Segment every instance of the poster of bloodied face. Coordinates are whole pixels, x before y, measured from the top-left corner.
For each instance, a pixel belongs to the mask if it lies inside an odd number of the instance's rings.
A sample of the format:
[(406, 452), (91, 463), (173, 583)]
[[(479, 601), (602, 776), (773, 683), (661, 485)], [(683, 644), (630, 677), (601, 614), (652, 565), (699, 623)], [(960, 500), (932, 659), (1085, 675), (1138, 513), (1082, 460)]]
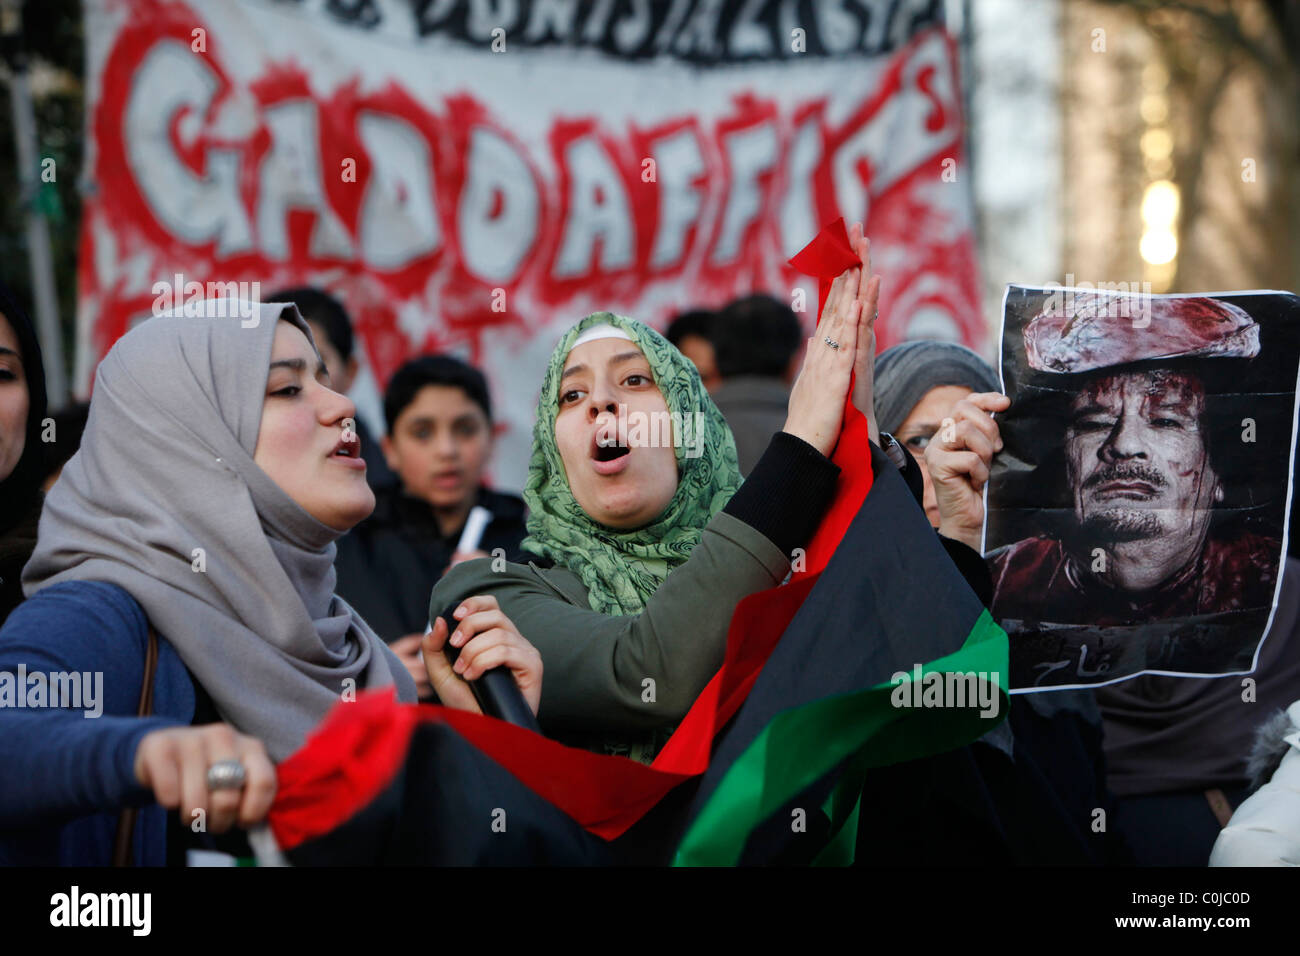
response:
[(1251, 672), (1275, 607), (1286, 539), (1295, 449), (1297, 364), (1300, 359), (1300, 299), (1279, 292), (1240, 292), (1193, 296), (1010, 286), (1004, 300), (999, 373), (1012, 407), (998, 417), (1005, 448), (996, 458), (986, 491), (987, 519), (984, 545), (993, 579), (993, 615), (1011, 636), (1011, 688), (1024, 691), (1098, 685), (1145, 673), (1207, 676)]

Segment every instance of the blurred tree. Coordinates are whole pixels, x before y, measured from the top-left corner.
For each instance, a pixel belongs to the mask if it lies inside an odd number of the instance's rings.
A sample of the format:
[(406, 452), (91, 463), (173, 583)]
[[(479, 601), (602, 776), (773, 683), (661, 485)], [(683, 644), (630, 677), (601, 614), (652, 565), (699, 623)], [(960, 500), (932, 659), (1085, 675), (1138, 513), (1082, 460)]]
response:
[(0, 275), (30, 310), (33, 302), (24, 228), (24, 210), (20, 203), (12, 111), (8, 83), (15, 57), (26, 55), (30, 78), (40, 157), (54, 159), (55, 182), (44, 183), (37, 199), (48, 215), (65, 357), (70, 364), (74, 354), (75, 328), (77, 243), (81, 204), (78, 186), (83, 153), (84, 121), (84, 54), (82, 14), (80, 0), (29, 0), (23, 4), (23, 34), (18, 44), (5, 44), (3, 72), (6, 102), (0, 112), (0, 182), (7, 184), (0, 207)]
[[(1170, 287), (1188, 291), (1257, 286), (1295, 289), (1300, 286), (1300, 5), (1293, 0), (1093, 0), (1101, 5), (1130, 11), (1153, 39), (1169, 78), (1168, 91), (1172, 118), (1174, 179), (1181, 191), (1177, 269)], [(1251, 155), (1243, 148), (1247, 126), (1262, 155)], [(1254, 109), (1241, 110), (1246, 98), (1254, 99)], [(1242, 166), (1250, 159), (1250, 175)], [(1261, 124), (1264, 135), (1254, 135)]]

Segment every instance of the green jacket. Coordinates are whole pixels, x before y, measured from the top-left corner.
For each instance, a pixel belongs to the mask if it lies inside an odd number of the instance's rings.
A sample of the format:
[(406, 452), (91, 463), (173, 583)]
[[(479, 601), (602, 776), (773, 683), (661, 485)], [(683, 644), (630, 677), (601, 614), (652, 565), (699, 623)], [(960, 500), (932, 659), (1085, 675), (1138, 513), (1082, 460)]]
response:
[(710, 522), (688, 560), (671, 572), (638, 616), (610, 616), (591, 610), (582, 580), (567, 568), (517, 564), (485, 559), (464, 562), (450, 569), (433, 590), (430, 602), (430, 620), (454, 603), (474, 595), (491, 594), (522, 635), (540, 651), (544, 667), (539, 721), (549, 735), (574, 745), (650, 761), (723, 662), (729, 625), (738, 601), (749, 595), (780, 584), (790, 571), (790, 560), (767, 537), (734, 516), (721, 511)]

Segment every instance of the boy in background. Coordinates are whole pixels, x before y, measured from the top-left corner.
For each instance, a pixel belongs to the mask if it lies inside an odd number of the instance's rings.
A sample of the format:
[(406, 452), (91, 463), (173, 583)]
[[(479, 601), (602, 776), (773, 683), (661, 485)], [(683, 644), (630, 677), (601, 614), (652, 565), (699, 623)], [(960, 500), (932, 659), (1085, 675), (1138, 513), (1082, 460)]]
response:
[[(480, 371), (450, 356), (425, 356), (406, 363), (393, 375), (383, 396), (387, 433), (381, 441), (383, 455), (398, 479), (397, 486), (376, 491), (377, 505), (372, 515), (337, 542), (337, 591), (393, 649), (415, 679), (423, 697), (430, 693), (418, 646), (428, 621), (430, 591), (451, 564), (477, 557), (490, 557), (498, 547), (510, 561), (526, 535), (524, 503), (520, 497), (487, 489), (483, 480), (493, 445), (491, 406), (486, 380)], [(476, 551), (461, 553), (455, 549), (473, 506), (484, 506), (492, 515)]]

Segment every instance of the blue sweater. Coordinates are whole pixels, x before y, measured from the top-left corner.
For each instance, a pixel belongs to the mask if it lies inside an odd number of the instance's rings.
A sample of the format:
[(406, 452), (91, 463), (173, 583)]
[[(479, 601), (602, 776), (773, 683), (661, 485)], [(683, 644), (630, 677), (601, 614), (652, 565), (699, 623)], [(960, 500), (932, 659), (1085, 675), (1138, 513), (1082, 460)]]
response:
[[(105, 582), (72, 581), (48, 587), (18, 606), (0, 629), (0, 865), (109, 865), (118, 813), (123, 806), (140, 806), (133, 838), (136, 865), (163, 865), (166, 860), (166, 813), (135, 780), (134, 763), (138, 742), (151, 730), (191, 724), (196, 704), (194, 682), (177, 653), (160, 634), (152, 717), (141, 720), (137, 714), (148, 636), (148, 621), (142, 608), (126, 590)], [(30, 706), (35, 674), (69, 673), (92, 674), (103, 674), (99, 701), (89, 702), (83, 696), (81, 709)], [(18, 677), (25, 672), (26, 695), (17, 691)], [(103, 710), (99, 716), (87, 716), (90, 702)]]

